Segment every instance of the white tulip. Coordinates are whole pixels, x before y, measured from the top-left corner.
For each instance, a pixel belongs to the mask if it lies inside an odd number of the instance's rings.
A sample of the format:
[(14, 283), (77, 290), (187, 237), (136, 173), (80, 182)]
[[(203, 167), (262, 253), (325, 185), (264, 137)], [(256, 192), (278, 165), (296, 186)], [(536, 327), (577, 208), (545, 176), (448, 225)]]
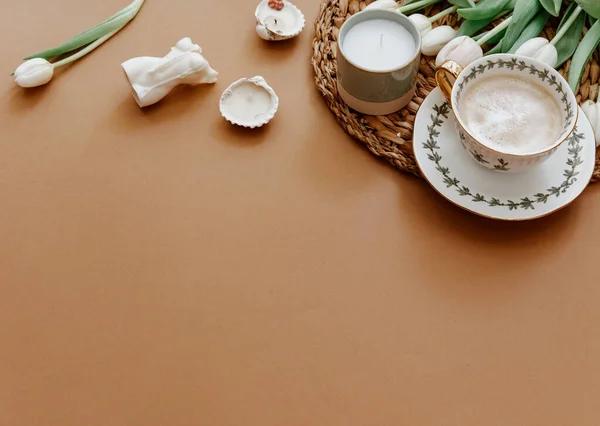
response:
[(424, 15), (415, 13), (409, 16), (409, 18), (416, 26), (419, 30), (422, 36), (424, 36), (432, 30), (432, 24), (429, 19)]
[(41, 58), (34, 58), (23, 63), (14, 72), (15, 81), (20, 87), (28, 88), (40, 86), (46, 84), (52, 79), (54, 71), (54, 66), (46, 60)]
[(456, 30), (449, 26), (440, 26), (433, 29), (429, 32), (423, 37), (422, 48), (422, 53), (427, 56), (434, 56), (438, 54), (443, 47), (456, 37)]
[(524, 56), (531, 57), (541, 48), (549, 43), (549, 40), (543, 37), (536, 37), (529, 40), (522, 44), (515, 53)]
[(600, 105), (596, 103), (596, 119), (595, 123), (592, 123), (592, 125), (594, 132), (597, 147), (600, 146)]
[(592, 126), (595, 134), (596, 146), (600, 146), (600, 105), (597, 103), (589, 100), (582, 104), (581, 107)]
[(554, 68), (555, 68), (558, 62), (558, 52), (554, 45), (549, 42), (546, 38), (541, 37), (537, 37), (529, 40), (519, 47), (515, 53), (515, 54), (529, 57), (538, 60), (547, 64)]
[[(29, 57), (34, 59), (28, 60), (19, 66), (13, 74), (18, 85), (25, 88), (37, 87), (46, 84), (53, 78), (54, 70), (77, 60), (88, 54), (101, 45), (123, 28), (137, 15), (145, 0), (133, 0), (130, 4), (112, 17), (89, 30), (73, 38), (66, 43), (59, 46)], [(67, 53), (70, 55), (59, 61), (51, 63), (41, 57), (59, 57)]]
[(597, 122), (597, 105), (595, 102), (591, 100), (587, 100), (586, 102), (581, 105), (581, 107), (588, 119), (592, 124)]
[(379, 9), (389, 10), (396, 11), (399, 7), (395, 0), (378, 0), (368, 5), (364, 10)]
[(442, 48), (436, 58), (436, 67), (438, 67), (448, 60), (451, 60), (457, 63), (464, 68), (468, 66), (471, 63), (483, 57), (483, 51), (480, 45), (470, 37), (466, 36), (461, 36), (453, 39)]
[(557, 50), (555, 46), (551, 44), (547, 44), (539, 50), (537, 54), (532, 57), (538, 60), (547, 64), (553, 68), (556, 68), (558, 61), (558, 54)]

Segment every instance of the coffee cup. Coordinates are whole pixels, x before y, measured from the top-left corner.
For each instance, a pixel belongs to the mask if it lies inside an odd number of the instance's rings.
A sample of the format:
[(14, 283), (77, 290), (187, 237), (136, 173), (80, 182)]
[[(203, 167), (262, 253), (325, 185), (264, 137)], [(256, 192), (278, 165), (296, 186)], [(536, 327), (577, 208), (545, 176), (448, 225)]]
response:
[(578, 118), (578, 108), (576, 97), (563, 77), (552, 67), (535, 59), (511, 54), (496, 54), (481, 58), (464, 68), (452, 61), (447, 61), (436, 70), (436, 79), (438, 86), (450, 104), (456, 116), (456, 128), (462, 144), (472, 158), (487, 169), (503, 172), (517, 172), (525, 170), (548, 159), (573, 132)]

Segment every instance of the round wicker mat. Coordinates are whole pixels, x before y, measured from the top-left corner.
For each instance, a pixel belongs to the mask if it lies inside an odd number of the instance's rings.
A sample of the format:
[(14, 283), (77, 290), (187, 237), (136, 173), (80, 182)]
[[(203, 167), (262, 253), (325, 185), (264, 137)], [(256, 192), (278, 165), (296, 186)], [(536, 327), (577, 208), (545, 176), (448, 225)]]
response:
[[(338, 95), (336, 83), (336, 44), (340, 27), (349, 16), (362, 10), (374, 0), (323, 0), (319, 14), (315, 24), (315, 33), (312, 62), (314, 68), (316, 84), (339, 123), (349, 135), (361, 142), (375, 155), (387, 160), (398, 169), (422, 177), (415, 160), (412, 147), (413, 129), (417, 110), (426, 97), (436, 86), (434, 76), (435, 58), (422, 57), (415, 96), (407, 107), (396, 113), (386, 116), (369, 116), (358, 113), (348, 108)], [(580, 103), (590, 99), (596, 100), (599, 90), (600, 58), (597, 50), (586, 68), (576, 97)], [(549, 39), (553, 38), (558, 21), (552, 20), (541, 35)], [(430, 16), (450, 6), (442, 3), (419, 12)], [(457, 15), (453, 14), (434, 24), (457, 26)], [(592, 182), (600, 181), (600, 162), (597, 156)], [(559, 72), (566, 77), (570, 64), (570, 60)]]

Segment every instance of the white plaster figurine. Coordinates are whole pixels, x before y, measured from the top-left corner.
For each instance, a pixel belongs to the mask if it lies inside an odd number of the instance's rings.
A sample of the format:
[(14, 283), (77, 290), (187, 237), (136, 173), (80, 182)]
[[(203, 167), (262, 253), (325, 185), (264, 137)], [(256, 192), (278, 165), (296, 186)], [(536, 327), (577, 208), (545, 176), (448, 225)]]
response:
[(195, 85), (216, 83), (218, 73), (210, 67), (209, 63), (202, 55), (201, 47), (193, 43), (191, 39), (186, 37), (179, 41), (165, 57), (139, 57), (130, 59), (121, 65), (132, 88), (134, 97), (139, 106), (143, 108), (156, 103), (166, 96), (173, 88), (181, 84)]

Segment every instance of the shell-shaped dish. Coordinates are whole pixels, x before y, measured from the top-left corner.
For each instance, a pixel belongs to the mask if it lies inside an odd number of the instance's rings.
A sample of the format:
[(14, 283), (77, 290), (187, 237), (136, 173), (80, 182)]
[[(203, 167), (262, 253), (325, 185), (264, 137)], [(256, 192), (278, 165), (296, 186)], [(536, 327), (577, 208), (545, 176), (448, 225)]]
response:
[(261, 127), (271, 121), (277, 112), (279, 104), (279, 99), (274, 90), (269, 86), (264, 78), (260, 76), (256, 76), (251, 78), (243, 78), (231, 84), (223, 93), (220, 100), (220, 110), (221, 114), (226, 120), (235, 125), (250, 128), (254, 128)]
[(305, 18), (301, 11), (293, 4), (286, 0), (263, 0), (257, 7), (255, 12), (257, 33), (262, 39), (270, 41), (278, 41), (290, 39), (300, 34), (304, 28), (305, 24)]

